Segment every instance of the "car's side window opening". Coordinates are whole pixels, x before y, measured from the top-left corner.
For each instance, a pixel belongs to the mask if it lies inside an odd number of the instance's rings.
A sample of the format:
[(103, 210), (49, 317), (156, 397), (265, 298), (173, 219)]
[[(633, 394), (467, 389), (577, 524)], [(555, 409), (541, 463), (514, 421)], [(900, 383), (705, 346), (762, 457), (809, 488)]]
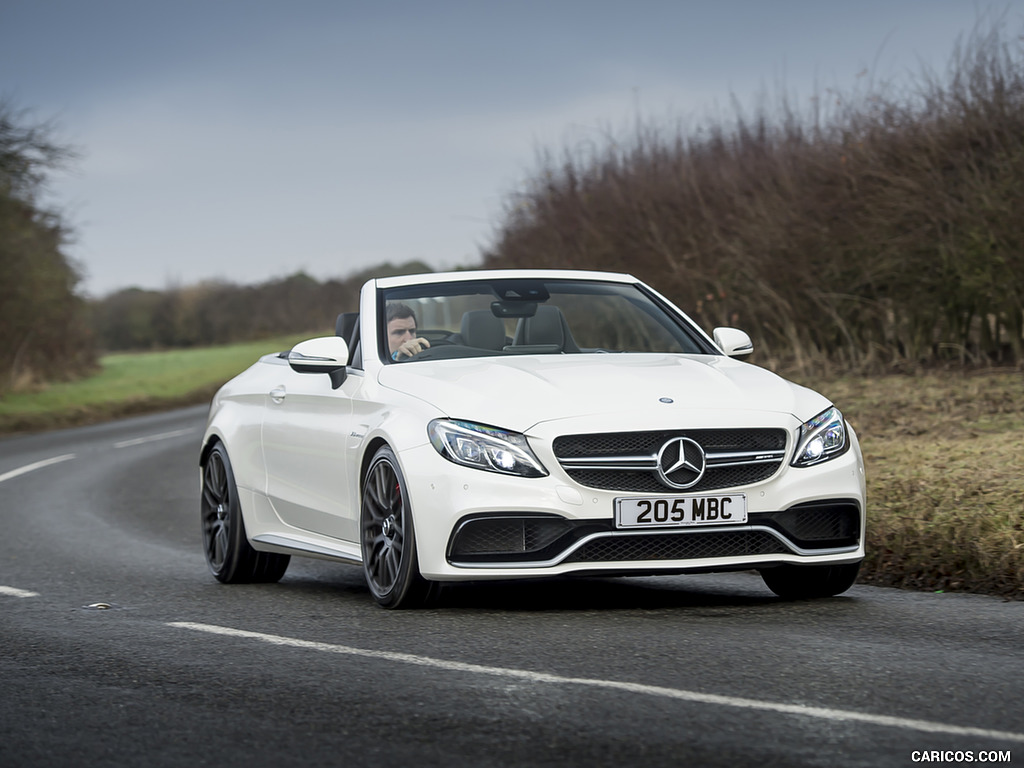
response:
[(338, 315), (335, 327), (336, 335), (345, 340), (349, 349), (349, 367), (362, 369), (362, 356), (360, 340), (359, 312), (346, 312)]
[(357, 328), (353, 342), (354, 346), (351, 347), (351, 351), (349, 365), (352, 368), (362, 370), (363, 368), (362, 346), (359, 337), (359, 332)]

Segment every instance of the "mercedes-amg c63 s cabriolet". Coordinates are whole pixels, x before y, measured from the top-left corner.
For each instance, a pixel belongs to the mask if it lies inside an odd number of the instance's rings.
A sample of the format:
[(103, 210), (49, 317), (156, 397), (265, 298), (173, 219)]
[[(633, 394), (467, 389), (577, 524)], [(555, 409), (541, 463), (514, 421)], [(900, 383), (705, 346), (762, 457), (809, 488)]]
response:
[(864, 555), (865, 476), (857, 437), (838, 408), (824, 396), (738, 359), (753, 350), (746, 332), (720, 327), (709, 335), (664, 296), (629, 275), (576, 271), (515, 270), (448, 273), (371, 279), (361, 290), (359, 311), (339, 315), (336, 335), (303, 341), (287, 352), (264, 357), (224, 386), (213, 399), (200, 457), (202, 531), (207, 563), (220, 582), (278, 581), (294, 554), (362, 565), (372, 597), (383, 607), (422, 605), (443, 582), (582, 574), (650, 575), (756, 569), (773, 592), (788, 599), (836, 595), (852, 586)]

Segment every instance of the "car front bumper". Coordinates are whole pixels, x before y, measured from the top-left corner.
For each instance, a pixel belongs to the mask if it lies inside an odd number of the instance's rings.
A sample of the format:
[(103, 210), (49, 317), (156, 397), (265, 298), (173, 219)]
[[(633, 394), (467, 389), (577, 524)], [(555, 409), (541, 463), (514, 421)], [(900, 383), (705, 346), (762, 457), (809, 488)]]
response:
[[(402, 452), (401, 459), (413, 512), (420, 572), (428, 579), (443, 581), (522, 578), (580, 573), (638, 574), (722, 571), (765, 567), (783, 563), (812, 565), (855, 563), (864, 558), (865, 492), (864, 467), (856, 437), (851, 431), (852, 449), (837, 458), (813, 467), (797, 468), (785, 465), (768, 480), (722, 492), (746, 495), (747, 523), (690, 526), (681, 528), (617, 529), (614, 522), (615, 499), (638, 494), (587, 488), (574, 482), (558, 465), (545, 461), (551, 474), (541, 478), (520, 478), (458, 466), (441, 457), (429, 444)], [(661, 494), (669, 498), (686, 494), (679, 492)]]

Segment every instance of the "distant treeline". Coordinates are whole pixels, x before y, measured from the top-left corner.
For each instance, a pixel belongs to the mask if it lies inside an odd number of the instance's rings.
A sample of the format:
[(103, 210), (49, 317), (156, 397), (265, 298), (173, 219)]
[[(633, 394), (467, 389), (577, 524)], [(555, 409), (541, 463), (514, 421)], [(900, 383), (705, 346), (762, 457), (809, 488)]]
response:
[(798, 114), (787, 102), (746, 115), (739, 107), (730, 121), (670, 133), (642, 123), (625, 142), (614, 137), (541, 158), (539, 169), (523, 192), (509, 201), (502, 230), (484, 261), (486, 267), (540, 266), (628, 271), (651, 282), (707, 326), (736, 325), (749, 331), (766, 359), (805, 368), (826, 364), (858, 369), (903, 368), (946, 361), (980, 364), (1021, 364), (1024, 341), (1024, 62), (1020, 39), (1005, 42), (997, 24), (990, 34), (976, 34), (958, 47), (944, 77), (928, 73), (903, 90), (866, 85), (850, 96), (826, 91), (808, 114)]
[(294, 333), (333, 333), (335, 318), (341, 311), (358, 311), (359, 289), (369, 278), (431, 271), (423, 262), (410, 262), (396, 266), (387, 264), (359, 272), (343, 280), (318, 281), (302, 272), (253, 286), (214, 282), (157, 291), (134, 288), (122, 290), (91, 303), (91, 323), (100, 346), (107, 351), (188, 347), (237, 342)]

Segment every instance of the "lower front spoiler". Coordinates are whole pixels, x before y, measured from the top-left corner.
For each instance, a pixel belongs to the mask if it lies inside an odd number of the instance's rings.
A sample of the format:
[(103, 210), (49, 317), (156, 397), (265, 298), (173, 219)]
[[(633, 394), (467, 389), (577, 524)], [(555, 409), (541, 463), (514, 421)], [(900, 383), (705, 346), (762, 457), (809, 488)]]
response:
[(742, 525), (706, 525), (681, 528), (617, 529), (609, 519), (569, 520), (558, 515), (539, 513), (495, 513), (467, 516), (456, 526), (447, 549), (447, 563), (452, 568), (480, 571), (578, 571), (592, 567), (601, 570), (615, 570), (642, 562), (642, 569), (661, 571), (667, 568), (755, 567), (767, 562), (816, 563), (855, 562), (863, 558), (863, 516), (859, 503), (848, 498), (800, 504), (780, 512), (755, 513)]
[(801, 558), (823, 558), (855, 561), (859, 559), (859, 543), (839, 547), (809, 548), (799, 546), (774, 529), (763, 525), (747, 525), (727, 528), (696, 528), (679, 531), (653, 533), (649, 532), (615, 531), (594, 532), (584, 536), (556, 555), (547, 559), (524, 559), (520, 556), (513, 559), (477, 556), (449, 559), (453, 567), (480, 569), (525, 569), (548, 568), (565, 564), (581, 565), (589, 564), (665, 561), (704, 561), (712, 559), (755, 558), (758, 562), (766, 556), (794, 555)]

